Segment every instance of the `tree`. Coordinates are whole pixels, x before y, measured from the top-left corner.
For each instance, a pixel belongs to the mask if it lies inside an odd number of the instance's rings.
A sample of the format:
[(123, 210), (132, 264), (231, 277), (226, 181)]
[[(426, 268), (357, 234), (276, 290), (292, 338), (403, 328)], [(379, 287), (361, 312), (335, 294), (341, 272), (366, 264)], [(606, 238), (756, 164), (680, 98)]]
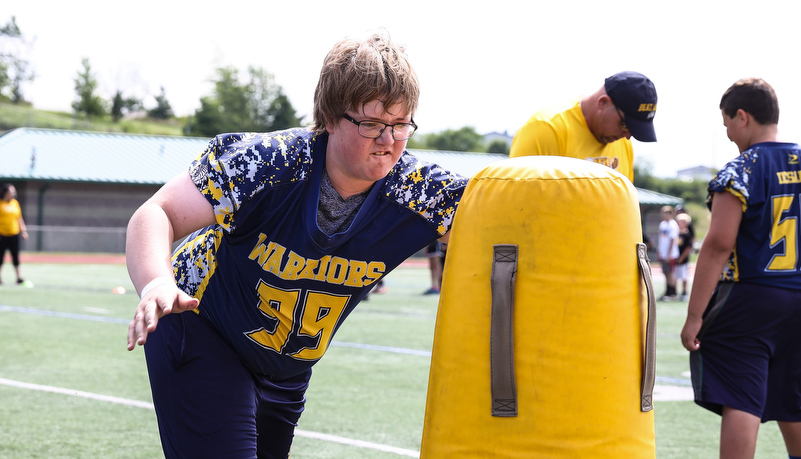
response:
[(504, 154), (508, 156), (510, 149), (510, 145), (505, 140), (499, 139), (491, 141), (487, 147), (487, 152), (489, 153)]
[(148, 111), (148, 116), (155, 119), (167, 119), (171, 118), (174, 114), (170, 104), (166, 97), (166, 93), (165, 88), (161, 86), (161, 91), (159, 95), (155, 96), (156, 103), (156, 107)]
[(634, 178), (633, 182), (635, 186), (665, 194), (682, 198), (687, 203), (693, 203), (704, 207), (706, 199), (708, 182), (702, 180), (685, 180), (673, 178), (659, 178), (652, 175), (649, 164), (640, 165), (639, 163), (634, 163)]
[(73, 110), (77, 113), (81, 113), (87, 116), (102, 116), (106, 114), (105, 101), (95, 93), (99, 84), (91, 70), (91, 66), (88, 58), (82, 58), (82, 65), (83, 69), (74, 80), (75, 83), (76, 99), (72, 104)]
[(117, 90), (112, 100), (111, 115), (113, 121), (118, 122), (123, 117), (142, 108), (142, 101), (134, 97), (125, 98), (123, 95), (121, 90)]
[(230, 67), (217, 68), (217, 79), (214, 83), (214, 94), (201, 98), (201, 106), (190, 121), (189, 132), (196, 135), (211, 136), (222, 132), (255, 131), (267, 132), (299, 125), (299, 121), (291, 104), (280, 86), (275, 83), (272, 75), (262, 69), (250, 66), (248, 70), (248, 83), (240, 83), (237, 69)]
[(271, 117), (269, 130), (281, 130), (300, 126), (302, 122), (297, 116), (296, 112), (290, 102), (287, 96), (283, 93), (283, 89), (279, 87), (277, 96), (272, 102), (270, 106)]
[(30, 68), (30, 63), (23, 56), (29, 52), (32, 44), (26, 40), (16, 23), (15, 16), (12, 16), (8, 23), (0, 27), (0, 97), (9, 100), (13, 103), (18, 104), (24, 102), (22, 87), (25, 83), (34, 80), (35, 74)]
[(478, 152), (482, 150), (483, 144), (483, 137), (472, 127), (464, 127), (458, 130), (449, 129), (441, 132), (424, 135), (422, 139), (418, 140), (416, 144), (421, 144), (426, 148), (437, 150), (445, 150), (467, 152)]

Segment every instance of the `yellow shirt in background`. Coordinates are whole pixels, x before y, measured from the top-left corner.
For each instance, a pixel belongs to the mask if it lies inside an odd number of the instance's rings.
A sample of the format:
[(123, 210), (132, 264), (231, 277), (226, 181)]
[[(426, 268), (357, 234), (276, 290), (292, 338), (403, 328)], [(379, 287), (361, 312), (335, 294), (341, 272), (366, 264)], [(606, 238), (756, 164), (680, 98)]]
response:
[(20, 233), (19, 219), (21, 218), (21, 209), (17, 199), (12, 199), (10, 202), (0, 201), (0, 236), (13, 236)]
[(510, 157), (542, 155), (564, 156), (588, 160), (609, 166), (633, 181), (633, 149), (630, 139), (623, 138), (605, 145), (597, 141), (589, 129), (580, 107), (580, 101), (575, 101), (572, 106), (548, 107), (537, 111), (515, 135), (510, 151)]

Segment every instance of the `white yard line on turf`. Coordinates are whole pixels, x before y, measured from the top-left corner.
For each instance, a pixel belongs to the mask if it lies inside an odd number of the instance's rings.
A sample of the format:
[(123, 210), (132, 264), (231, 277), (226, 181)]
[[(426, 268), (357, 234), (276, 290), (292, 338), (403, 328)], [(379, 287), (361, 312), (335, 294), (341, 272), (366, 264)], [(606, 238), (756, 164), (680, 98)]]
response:
[[(654, 401), (678, 401), (693, 400), (693, 395), (690, 379), (663, 377), (657, 376), (656, 380), (659, 384), (655, 385)], [(127, 325), (130, 320), (124, 319), (46, 310), (0, 305), (0, 312), (12, 312), (64, 318), (122, 324)], [(352, 343), (336, 341), (332, 341), (330, 346), (341, 347), (420, 356), (430, 358), (431, 351), (358, 343)]]
[[(35, 384), (0, 378), (0, 385), (72, 396), (78, 397), (153, 410), (154, 406), (152, 403), (81, 391), (44, 385)], [(420, 453), (416, 451), (380, 444), (326, 434), (296, 429), (294, 434), (298, 436), (362, 448), (375, 450), (394, 454), (407, 457), (419, 457)]]

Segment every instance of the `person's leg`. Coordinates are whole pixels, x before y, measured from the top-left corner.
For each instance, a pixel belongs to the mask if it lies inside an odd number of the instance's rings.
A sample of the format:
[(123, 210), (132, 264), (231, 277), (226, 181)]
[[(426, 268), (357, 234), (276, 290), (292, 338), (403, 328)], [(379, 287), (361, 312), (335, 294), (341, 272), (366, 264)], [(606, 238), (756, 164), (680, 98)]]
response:
[[(0, 237), (0, 273), (2, 272), (2, 268), (5, 256), (5, 253), (7, 249), (7, 244), (8, 238), (1, 236)], [(2, 284), (2, 280), (0, 280), (0, 284)]]
[(665, 278), (668, 283), (670, 292), (668, 296), (677, 296), (676, 286), (675, 268), (676, 268), (675, 260), (671, 260), (669, 263), (669, 270), (668, 268), (669, 276)]
[(440, 290), (440, 281), (442, 273), (442, 269), (441, 260), (439, 256), (433, 257), (428, 257), (429, 263), (431, 282), (431, 290)]
[(790, 456), (796, 456), (801, 457), (801, 422), (780, 422), (778, 424), (783, 436), (787, 451)]
[(671, 288), (672, 282), (672, 272), (670, 262), (666, 260), (662, 260), (660, 263), (665, 279), (665, 285), (666, 287), (665, 292), (661, 299), (665, 299), (673, 295)]
[(440, 247), (438, 241), (434, 241), (427, 246), (426, 253), (429, 263), (431, 283), (430, 287), (423, 293), (427, 295), (439, 293), (441, 289), (442, 268)]
[(11, 254), (12, 258), (12, 263), (14, 267), (17, 281), (18, 284), (20, 284), (24, 281), (21, 276), (20, 265), (19, 251), (20, 243), (19, 245), (20, 238), (20, 234), (9, 238), (9, 250)]
[(754, 458), (757, 436), (761, 419), (753, 414), (727, 407), (723, 407), (721, 426), (720, 447), (720, 459), (750, 459)]
[(302, 374), (282, 381), (272, 381), (266, 378), (256, 378), (258, 397), (258, 406), (256, 418), (258, 437), (258, 459), (286, 459), (289, 455), (295, 428), (305, 406), (305, 392), (308, 386), (311, 375), (311, 369)]
[(783, 290), (784, 296), (778, 296), (770, 299), (774, 302), (784, 304), (786, 313), (782, 314), (775, 313), (781, 322), (781, 326), (777, 326), (776, 341), (772, 344), (775, 349), (769, 375), (768, 401), (762, 420), (777, 420), (778, 424), (783, 436), (787, 451), (790, 456), (801, 457), (801, 391), (801, 337), (798, 332), (801, 327), (801, 312), (798, 307), (801, 297), (801, 292), (787, 290)]
[(250, 373), (240, 362), (239, 357), (207, 320), (191, 311), (179, 314), (170, 314), (160, 319), (157, 329), (148, 336), (145, 352), (162, 445), (166, 458), (256, 458), (256, 404), (255, 385)]

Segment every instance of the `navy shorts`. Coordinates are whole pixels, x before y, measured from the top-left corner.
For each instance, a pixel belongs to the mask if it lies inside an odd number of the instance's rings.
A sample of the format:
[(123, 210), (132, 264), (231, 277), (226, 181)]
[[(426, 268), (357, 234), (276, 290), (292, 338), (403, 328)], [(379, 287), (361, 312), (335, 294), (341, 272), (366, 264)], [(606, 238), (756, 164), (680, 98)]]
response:
[(773, 420), (791, 422), (801, 422), (801, 318), (801, 291), (753, 284), (737, 283), (720, 283), (704, 314), (703, 324), (698, 336), (700, 349), (690, 353), (691, 374), (696, 403), (720, 415), (724, 406), (747, 412), (761, 418), (763, 422)]
[(180, 458), (288, 458), (296, 424), (303, 410), (311, 370), (289, 379), (278, 381), (253, 374), (240, 361), (236, 353), (208, 320), (192, 312), (168, 315), (161, 318), (154, 333), (148, 335), (145, 351), (149, 376), (164, 454), (167, 459)]

